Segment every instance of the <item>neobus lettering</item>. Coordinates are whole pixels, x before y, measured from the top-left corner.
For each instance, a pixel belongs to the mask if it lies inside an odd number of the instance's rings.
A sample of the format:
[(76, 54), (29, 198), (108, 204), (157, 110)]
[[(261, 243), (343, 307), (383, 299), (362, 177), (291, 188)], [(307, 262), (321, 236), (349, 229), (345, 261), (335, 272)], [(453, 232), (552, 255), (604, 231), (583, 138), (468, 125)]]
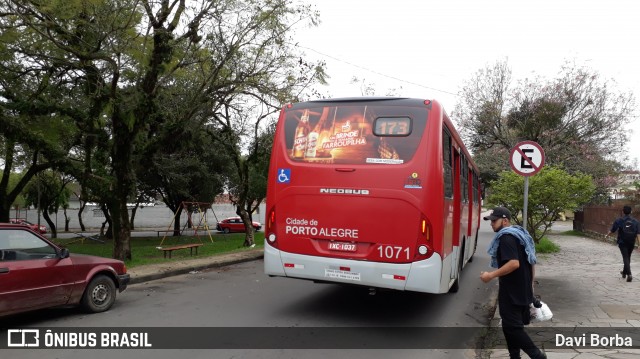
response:
[(320, 188), (320, 193), (341, 194), (354, 194), (369, 195), (369, 190), (363, 189), (352, 189), (332, 188)]
[(331, 228), (322, 228), (303, 226), (291, 226), (287, 225), (289, 226), (285, 226), (285, 233), (290, 234), (299, 235), (322, 236), (327, 237), (344, 238), (348, 238), (357, 239), (359, 235), (359, 230), (355, 229)]

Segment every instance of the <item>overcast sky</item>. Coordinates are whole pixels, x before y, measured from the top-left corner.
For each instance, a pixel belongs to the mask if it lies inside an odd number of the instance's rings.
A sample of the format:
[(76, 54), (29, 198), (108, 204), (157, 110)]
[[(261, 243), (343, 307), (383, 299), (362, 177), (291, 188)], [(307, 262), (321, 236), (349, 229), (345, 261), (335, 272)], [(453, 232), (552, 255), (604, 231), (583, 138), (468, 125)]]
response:
[[(535, 76), (553, 77), (560, 71), (562, 63), (569, 61), (592, 68), (604, 77), (616, 81), (616, 89), (633, 92), (637, 99), (640, 93), (640, 1), (547, 0), (526, 1), (488, 0), (401, 0), (380, 2), (368, 0), (323, 0), (312, 2), (320, 12), (321, 23), (319, 27), (297, 30), (296, 40), (310, 58), (326, 60), (330, 84), (322, 90), (332, 97), (361, 96), (360, 86), (349, 83), (353, 75), (375, 86), (378, 95), (384, 95), (392, 88), (398, 95), (439, 100), (450, 114), (455, 106), (462, 83), (480, 69), (506, 58), (513, 71), (514, 80)], [(640, 135), (640, 122), (637, 110), (634, 122), (628, 127), (636, 137)], [(640, 139), (630, 144), (629, 149), (635, 159), (640, 157)]]

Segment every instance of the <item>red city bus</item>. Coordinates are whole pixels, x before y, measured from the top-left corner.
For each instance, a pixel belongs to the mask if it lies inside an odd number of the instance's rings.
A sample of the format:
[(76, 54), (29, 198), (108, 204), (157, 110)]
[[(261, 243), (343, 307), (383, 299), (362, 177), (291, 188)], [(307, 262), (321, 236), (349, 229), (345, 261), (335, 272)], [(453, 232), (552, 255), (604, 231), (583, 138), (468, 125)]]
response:
[(324, 282), (346, 283), (369, 287), (433, 293), (457, 292), (459, 286), (460, 272), (475, 254), (480, 218), (480, 186), (477, 168), (442, 106), (437, 101), (401, 98), (347, 98), (304, 102), (287, 105), (281, 111), (274, 139), (269, 172), (266, 206), (267, 213), (265, 235), (264, 266), (265, 274)]

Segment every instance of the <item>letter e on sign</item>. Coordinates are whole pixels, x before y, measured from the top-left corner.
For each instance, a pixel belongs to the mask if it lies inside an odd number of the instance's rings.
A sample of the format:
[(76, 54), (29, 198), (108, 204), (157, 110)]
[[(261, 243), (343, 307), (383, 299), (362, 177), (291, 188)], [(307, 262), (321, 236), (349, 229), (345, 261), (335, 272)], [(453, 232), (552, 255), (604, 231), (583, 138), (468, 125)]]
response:
[(531, 176), (539, 172), (544, 165), (545, 159), (544, 151), (538, 143), (531, 141), (524, 141), (517, 144), (510, 152), (510, 164), (512, 169), (517, 173), (523, 176)]

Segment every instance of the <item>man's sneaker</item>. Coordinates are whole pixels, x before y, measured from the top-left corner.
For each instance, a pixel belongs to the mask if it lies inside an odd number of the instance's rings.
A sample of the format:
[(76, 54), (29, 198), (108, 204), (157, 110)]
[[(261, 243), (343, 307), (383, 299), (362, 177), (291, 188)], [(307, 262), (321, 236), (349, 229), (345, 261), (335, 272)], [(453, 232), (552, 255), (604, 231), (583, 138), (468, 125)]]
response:
[(628, 274), (626, 282), (627, 281), (628, 282), (632, 282), (632, 277), (633, 276), (629, 275)]
[(624, 271), (620, 271), (620, 275), (621, 274), (623, 279), (626, 278), (626, 273), (625, 275)]

